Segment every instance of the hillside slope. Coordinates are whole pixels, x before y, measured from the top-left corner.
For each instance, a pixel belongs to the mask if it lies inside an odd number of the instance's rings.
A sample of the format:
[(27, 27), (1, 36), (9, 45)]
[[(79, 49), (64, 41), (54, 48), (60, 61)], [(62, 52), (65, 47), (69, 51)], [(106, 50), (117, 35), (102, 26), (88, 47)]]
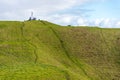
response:
[(0, 80), (120, 80), (120, 29), (103, 29), (99, 28), (83, 27), (64, 27), (45, 21), (27, 21), (23, 22), (11, 21), (1, 21), (0, 24)]

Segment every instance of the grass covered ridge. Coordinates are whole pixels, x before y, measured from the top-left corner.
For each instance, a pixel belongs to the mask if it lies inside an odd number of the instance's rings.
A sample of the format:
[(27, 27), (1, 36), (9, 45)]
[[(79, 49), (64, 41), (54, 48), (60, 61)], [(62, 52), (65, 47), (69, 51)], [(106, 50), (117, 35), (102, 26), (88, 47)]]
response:
[(87, 27), (65, 27), (61, 26), (45, 21), (27, 21), (23, 22), (11, 21), (1, 21), (0, 24), (0, 80), (119, 80), (120, 78), (120, 29), (106, 29)]

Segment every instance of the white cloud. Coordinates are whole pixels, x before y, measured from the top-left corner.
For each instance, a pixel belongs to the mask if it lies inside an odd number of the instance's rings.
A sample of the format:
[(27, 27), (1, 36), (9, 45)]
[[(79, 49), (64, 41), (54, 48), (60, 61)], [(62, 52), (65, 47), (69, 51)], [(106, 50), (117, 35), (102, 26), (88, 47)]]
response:
[[(71, 25), (88, 26), (94, 26), (111, 27), (119, 27), (120, 25), (120, 20), (108, 19), (110, 18), (106, 19), (103, 18), (99, 19), (89, 19), (85, 17), (81, 16), (84, 14), (76, 14), (78, 15), (72, 14), (66, 13), (60, 14), (59, 11), (61, 11), (69, 9), (77, 5), (81, 5), (88, 2), (93, 1), (98, 1), (100, 0), (10, 0), (12, 1), (8, 0), (0, 0), (0, 13), (1, 11), (0, 19), (5, 20), (21, 20), (28, 19), (29, 15), (30, 17), (30, 12), (33, 11), (35, 16), (36, 17), (41, 19), (45, 19), (56, 23), (58, 24), (65, 25)], [(100, 1), (105, 1), (106, 0), (102, 0)], [(72, 13), (72, 11), (70, 12)]]
[[(76, 5), (80, 5), (86, 2), (91, 1), (95, 1), (93, 0), (0, 0), (0, 10), (1, 14), (2, 14), (4, 15), (0, 15), (0, 18), (3, 19), (7, 19), (7, 18), (12, 20), (12, 19), (16, 20), (15, 19), (21, 20), (29, 16), (29, 14), (32, 10), (33, 12), (34, 10), (35, 16), (39, 17), (38, 16), (42, 17), (43, 16), (48, 16), (48, 14), (50, 14), (55, 13), (55, 12), (64, 10), (72, 7)], [(16, 13), (14, 14), (19, 17), (15, 18), (15, 16), (13, 19), (12, 15), (15, 15), (12, 13)], [(9, 15), (5, 15), (6, 13), (11, 14)]]
[(81, 26), (88, 26), (89, 24), (88, 20), (81, 18), (80, 17), (77, 21), (78, 25)]
[(120, 22), (119, 20), (116, 24), (116, 26), (120, 27)]
[(78, 17), (78, 16), (67, 14), (61, 14), (63, 15), (59, 14), (55, 14), (47, 17), (45, 17), (45, 19), (53, 22), (57, 24), (66, 25), (76, 25), (76, 22), (75, 22)]
[(99, 25), (101, 23), (101, 19), (96, 19), (95, 21), (95, 25)]
[(94, 19), (92, 23), (93, 23), (94, 26), (97, 26), (109, 28), (119, 28), (120, 26), (120, 20), (118, 19), (105, 18), (100, 18), (102, 19)]
[(56, 15), (52, 15), (48, 17), (44, 17), (45, 19), (53, 22), (54, 23), (62, 25), (67, 25), (82, 26), (96, 26), (100, 27), (113, 28), (119, 28), (120, 26), (120, 20), (116, 19), (105, 18), (95, 19), (88, 19), (81, 16), (74, 15), (64, 14), (62, 15), (58, 14), (54, 14)]

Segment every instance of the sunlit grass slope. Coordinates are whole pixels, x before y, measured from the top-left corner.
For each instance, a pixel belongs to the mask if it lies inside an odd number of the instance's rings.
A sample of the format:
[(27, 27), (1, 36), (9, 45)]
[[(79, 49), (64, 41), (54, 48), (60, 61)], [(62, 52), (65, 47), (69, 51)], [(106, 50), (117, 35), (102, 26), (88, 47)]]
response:
[(23, 22), (11, 21), (1, 21), (0, 24), (0, 80), (120, 80), (120, 29), (106, 29), (87, 27), (65, 27), (61, 26), (45, 21), (27, 21)]

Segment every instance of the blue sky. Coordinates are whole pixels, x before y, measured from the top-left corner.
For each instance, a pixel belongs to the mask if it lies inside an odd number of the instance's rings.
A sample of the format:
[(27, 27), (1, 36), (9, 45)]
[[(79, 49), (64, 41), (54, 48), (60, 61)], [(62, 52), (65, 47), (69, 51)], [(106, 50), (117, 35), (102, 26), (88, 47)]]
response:
[(86, 5), (87, 8), (95, 10), (92, 15), (91, 17), (96, 18), (102, 18), (100, 17), (109, 18), (120, 18), (119, 13), (120, 15), (120, 9), (119, 11), (120, 7), (120, 0), (106, 0), (104, 1), (98, 2), (94, 2), (90, 4), (87, 6)]
[(29, 17), (32, 10), (34, 12), (34, 16), (38, 19), (48, 20), (49, 21), (62, 25), (67, 25), (84, 26), (98, 26), (106, 28), (120, 28), (120, 0), (10, 0), (0, 0), (0, 10), (1, 14), (0, 16), (0, 20), (21, 20), (19, 21), (27, 20)]

